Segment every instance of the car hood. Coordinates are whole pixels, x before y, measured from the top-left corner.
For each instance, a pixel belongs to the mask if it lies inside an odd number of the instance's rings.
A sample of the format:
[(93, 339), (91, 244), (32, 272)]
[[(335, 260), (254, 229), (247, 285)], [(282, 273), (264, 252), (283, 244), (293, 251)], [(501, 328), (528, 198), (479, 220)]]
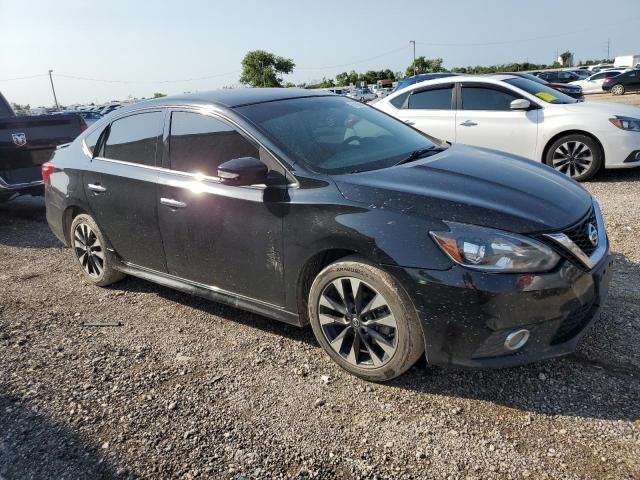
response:
[(560, 230), (575, 223), (587, 213), (592, 204), (590, 194), (576, 182), (548, 167), (530, 160), (493, 150), (459, 145), (454, 145), (443, 152), (423, 160), (376, 171), (335, 176), (336, 185), (346, 199), (374, 208), (389, 209), (430, 218), (435, 221), (446, 220), (479, 225), (522, 233)]

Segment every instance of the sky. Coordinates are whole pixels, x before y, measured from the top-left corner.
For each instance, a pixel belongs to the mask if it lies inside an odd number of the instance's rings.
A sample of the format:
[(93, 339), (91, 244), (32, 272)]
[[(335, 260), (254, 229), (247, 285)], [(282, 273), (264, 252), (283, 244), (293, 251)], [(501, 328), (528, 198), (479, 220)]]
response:
[(238, 86), (242, 59), (248, 50), (262, 49), (294, 60), (297, 68), (284, 79), (296, 83), (331, 78), (342, 71), (392, 68), (403, 72), (412, 60), (411, 40), (416, 40), (416, 56), (442, 57), (446, 67), (517, 62), (552, 63), (557, 52), (572, 51), (577, 59), (606, 58), (609, 40), (611, 56), (640, 53), (640, 42), (637, 31), (640, 20), (640, 0), (616, 0), (614, 9), (606, 8), (601, 0), (561, 1), (533, 0), (421, 0), (317, 1), (312, 3), (299, 0), (179, 0), (117, 0), (95, 1), (63, 0), (0, 0), (0, 90), (9, 101), (36, 106), (54, 104), (48, 72), (51, 68), (59, 103), (63, 105), (152, 96), (155, 91), (170, 94)]

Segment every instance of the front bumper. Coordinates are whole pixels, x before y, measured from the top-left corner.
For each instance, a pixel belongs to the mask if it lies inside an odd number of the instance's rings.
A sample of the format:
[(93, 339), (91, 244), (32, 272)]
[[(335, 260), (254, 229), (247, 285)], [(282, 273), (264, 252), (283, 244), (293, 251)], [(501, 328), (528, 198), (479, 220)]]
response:
[[(427, 360), (430, 364), (469, 367), (509, 367), (567, 354), (575, 350), (577, 343), (599, 312), (607, 297), (611, 274), (611, 258), (608, 252), (591, 271), (586, 271), (566, 259), (554, 272), (539, 274), (493, 274), (474, 271), (458, 266), (445, 271), (392, 267), (393, 272), (411, 296), (421, 319), (424, 334)], [(503, 345), (508, 334), (522, 328), (530, 331), (529, 341), (519, 350), (510, 353)]]

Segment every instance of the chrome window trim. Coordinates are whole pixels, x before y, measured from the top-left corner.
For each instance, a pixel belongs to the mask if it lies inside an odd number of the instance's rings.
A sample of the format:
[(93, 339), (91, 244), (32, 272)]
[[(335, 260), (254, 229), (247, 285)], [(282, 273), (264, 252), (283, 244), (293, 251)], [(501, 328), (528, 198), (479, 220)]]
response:
[(544, 234), (543, 236), (550, 239), (558, 244), (571, 253), (589, 269), (593, 269), (602, 259), (608, 250), (608, 241), (603, 218), (599, 205), (596, 199), (592, 197), (592, 207), (594, 211), (599, 238), (598, 244), (591, 256), (587, 256), (565, 233), (556, 233)]

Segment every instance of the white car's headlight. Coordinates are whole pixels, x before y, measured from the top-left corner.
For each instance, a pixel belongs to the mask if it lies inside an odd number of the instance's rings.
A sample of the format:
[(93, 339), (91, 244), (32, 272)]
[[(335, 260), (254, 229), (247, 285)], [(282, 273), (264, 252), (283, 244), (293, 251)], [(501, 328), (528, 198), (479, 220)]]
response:
[(523, 272), (530, 273), (547, 271), (553, 268), (560, 261), (560, 256), (549, 247), (533, 239), (513, 233), (472, 225), (445, 221), (450, 231), (433, 231), (429, 233), (440, 248), (455, 262), (466, 267), (473, 269), (499, 273), (499, 272), (512, 273)]
[(621, 129), (626, 130), (640, 132), (640, 119), (630, 117), (620, 116), (617, 115), (612, 118), (608, 119), (612, 124)]

